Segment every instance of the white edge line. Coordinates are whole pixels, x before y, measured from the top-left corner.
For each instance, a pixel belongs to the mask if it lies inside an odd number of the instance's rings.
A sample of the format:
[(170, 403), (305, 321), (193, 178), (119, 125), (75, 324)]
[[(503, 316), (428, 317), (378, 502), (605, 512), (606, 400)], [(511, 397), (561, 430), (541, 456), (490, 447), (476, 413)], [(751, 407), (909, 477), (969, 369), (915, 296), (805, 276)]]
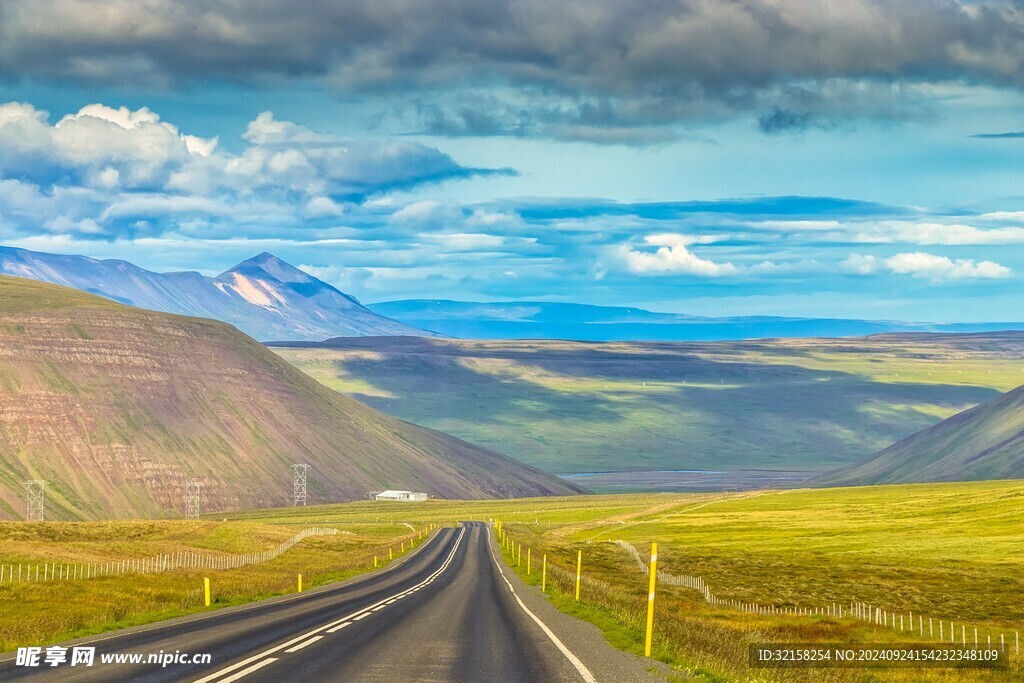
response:
[[(340, 619), (317, 628), (282, 644), (252, 656), (235, 664), (216, 671), (205, 677), (194, 681), (194, 683), (208, 683), (249, 663), (293, 645), (303, 640), (346, 621), (356, 621), (370, 615), (368, 610), (379, 605), (394, 597), (394, 595), (382, 599), (369, 607), (350, 614)], [(433, 573), (428, 580), (420, 583), (417, 587), (421, 587), (445, 570), (455, 556), (465, 532), (465, 527), (461, 527), (454, 545), (449, 555), (438, 570)], [(237, 674), (222, 680), (218, 683), (228, 683), (245, 674)], [(409, 593), (409, 589), (402, 593)], [(425, 544), (420, 546), (422, 549)]]
[(492, 558), (502, 578), (520, 607), (535, 621), (549, 638), (576, 669), (586, 683), (597, 683), (596, 679), (590, 671), (562, 642), (550, 629), (547, 625), (528, 608), (516, 592), (513, 586), (504, 573), (494, 553), (493, 545), (490, 541), (490, 534), (488, 530), (488, 547)]

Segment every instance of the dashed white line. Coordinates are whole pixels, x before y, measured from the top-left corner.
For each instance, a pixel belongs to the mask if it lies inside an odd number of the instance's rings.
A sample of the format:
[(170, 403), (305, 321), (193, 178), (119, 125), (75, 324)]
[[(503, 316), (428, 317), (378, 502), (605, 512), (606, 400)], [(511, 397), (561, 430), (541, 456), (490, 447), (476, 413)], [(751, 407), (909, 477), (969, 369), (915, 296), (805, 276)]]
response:
[(326, 631), (328, 633), (334, 633), (348, 626), (353, 622), (349, 621), (341, 624)]
[(221, 679), (218, 683), (230, 683), (277, 660), (276, 658), (262, 659), (268, 655), (293, 646), (323, 631), (331, 632), (332, 628), (336, 627), (340, 628), (344, 626), (343, 622), (351, 622), (360, 620), (370, 615), (370, 612), (384, 607), (386, 602), (410, 594), (432, 582), (435, 578), (445, 571), (452, 561), (460, 545), (465, 533), (465, 528), (461, 528), (450, 553), (441, 566), (426, 579), (415, 586), (398, 594), (386, 597), (369, 607), (350, 614), (336, 621), (329, 623), (284, 643), (199, 679), (194, 683), (207, 683), (258, 660), (263, 660), (225, 679)]
[(287, 653), (293, 653), (302, 649), (324, 638), (324, 636), (317, 635), (305, 641), (284, 651)]
[(493, 543), (487, 543), (493, 561), (506, 585), (519, 605), (540, 627), (547, 636), (577, 670), (586, 683), (597, 683), (596, 679), (586, 666), (571, 652), (540, 618), (527, 608), (504, 573), (494, 553)]
[(221, 683), (230, 683), (239, 679), (251, 673), (277, 661), (277, 658), (267, 658), (227, 678), (223, 679)]

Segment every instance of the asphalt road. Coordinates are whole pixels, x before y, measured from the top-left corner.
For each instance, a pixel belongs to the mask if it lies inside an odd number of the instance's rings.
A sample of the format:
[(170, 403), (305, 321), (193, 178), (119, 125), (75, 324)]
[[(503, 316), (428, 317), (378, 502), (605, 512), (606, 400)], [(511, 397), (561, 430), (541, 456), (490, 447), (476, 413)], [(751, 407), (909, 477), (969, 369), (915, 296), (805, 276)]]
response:
[[(487, 525), (467, 523), (456, 529), (444, 529), (402, 562), (370, 575), (300, 594), (107, 634), (69, 644), (97, 647), (94, 666), (71, 665), (24, 667), (12, 660), (0, 661), (0, 681), (128, 681), (137, 682), (190, 681), (201, 683), (308, 681), (658, 681), (645, 671), (645, 662), (610, 648), (594, 627), (557, 612), (535, 589), (526, 586), (498, 559)], [(209, 664), (100, 663), (102, 653), (162, 653), (210, 654)]]

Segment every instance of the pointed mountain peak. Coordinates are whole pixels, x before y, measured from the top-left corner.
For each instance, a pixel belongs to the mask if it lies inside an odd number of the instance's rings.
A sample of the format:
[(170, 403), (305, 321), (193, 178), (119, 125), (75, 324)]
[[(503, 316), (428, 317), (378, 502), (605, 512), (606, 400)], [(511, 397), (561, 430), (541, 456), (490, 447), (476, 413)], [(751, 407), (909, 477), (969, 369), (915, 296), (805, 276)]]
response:
[(264, 252), (243, 261), (230, 270), (236, 270), (247, 267), (267, 267), (284, 268), (298, 270), (279, 257), (269, 252)]
[(268, 252), (264, 252), (244, 261), (215, 278), (218, 282), (235, 283), (237, 276), (257, 280), (264, 283), (275, 282), (306, 298), (313, 296), (321, 292), (332, 292), (358, 306), (363, 307), (356, 298), (324, 282)]
[(264, 252), (240, 263), (221, 274), (219, 278), (238, 273), (250, 273), (259, 272), (280, 280), (291, 281), (306, 281), (316, 279), (269, 252)]

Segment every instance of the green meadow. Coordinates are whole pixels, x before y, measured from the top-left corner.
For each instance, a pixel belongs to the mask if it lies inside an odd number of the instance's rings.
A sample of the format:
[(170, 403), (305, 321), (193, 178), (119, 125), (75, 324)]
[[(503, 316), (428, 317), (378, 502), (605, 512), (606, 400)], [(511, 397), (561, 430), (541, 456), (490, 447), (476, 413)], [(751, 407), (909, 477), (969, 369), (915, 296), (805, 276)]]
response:
[(675, 469), (720, 470), (760, 469), (821, 471), (852, 463), (945, 418), (1024, 383), (1024, 357), (1014, 337), (915, 336), (701, 343), (586, 343), (551, 341), (347, 340), (339, 347), (273, 348), (282, 357), (330, 387), (411, 422), (435, 428), (557, 473)]
[[(396, 558), (422, 531), (397, 522), (368, 522), (327, 525), (304, 519), (274, 523), (244, 520), (223, 521), (219, 518), (196, 521), (179, 520), (53, 523), (0, 522), (0, 562), (5, 568), (5, 580), (0, 586), (0, 653), (20, 646), (45, 644), (297, 591), (299, 573), (303, 574), (304, 589), (339, 580), (372, 569), (375, 554), (381, 567), (388, 563), (389, 547)], [(154, 573), (42, 582), (10, 583), (11, 569), (44, 564), (81, 565), (148, 559), (160, 554), (197, 553), (218, 558), (270, 550), (311, 526), (335, 526), (339, 535), (308, 537), (271, 561), (228, 570), (180, 569)], [(203, 606), (203, 576), (211, 578), (211, 608)]]
[[(311, 586), (372, 569), (372, 555), (407, 541), (431, 523), (451, 526), (461, 520), (497, 520), (524, 558), (504, 550), (505, 559), (528, 583), (540, 585), (540, 557), (548, 556), (547, 590), (556, 607), (597, 624), (615, 647), (642, 653), (647, 580), (632, 556), (613, 541), (626, 541), (646, 555), (652, 542), (659, 543), (659, 569), (674, 575), (700, 575), (717, 597), (781, 609), (810, 610), (810, 616), (760, 615), (706, 603), (695, 589), (660, 585), (656, 602), (655, 657), (674, 667), (683, 681), (1020, 681), (1022, 661), (1013, 654), (1014, 634), (1024, 630), (1024, 526), (1024, 481), (732, 493), (591, 496), (490, 501), (433, 501), (422, 503), (360, 503), (233, 513), (214, 520), (53, 524), (0, 524), (0, 563), (31, 562), (59, 551), (89, 561), (199, 548), (218, 553), (264, 551), (307, 526), (331, 526), (350, 533), (305, 540), (272, 562), (237, 570), (211, 572), (217, 607), (295, 590), (295, 573), (302, 572)], [(45, 642), (204, 609), (198, 594), (202, 572), (184, 571), (138, 577), (1, 588), (4, 650), (29, 640)], [(947, 634), (950, 621), (983, 644), (1006, 637), (1013, 668), (1004, 671), (750, 670), (746, 657), (749, 644), (796, 642), (938, 642), (939, 620)], [(856, 619), (812, 614), (828, 605), (866, 603), (898, 615), (918, 615), (926, 634), (867, 624)], [(582, 601), (573, 599), (576, 553), (583, 553)]]

